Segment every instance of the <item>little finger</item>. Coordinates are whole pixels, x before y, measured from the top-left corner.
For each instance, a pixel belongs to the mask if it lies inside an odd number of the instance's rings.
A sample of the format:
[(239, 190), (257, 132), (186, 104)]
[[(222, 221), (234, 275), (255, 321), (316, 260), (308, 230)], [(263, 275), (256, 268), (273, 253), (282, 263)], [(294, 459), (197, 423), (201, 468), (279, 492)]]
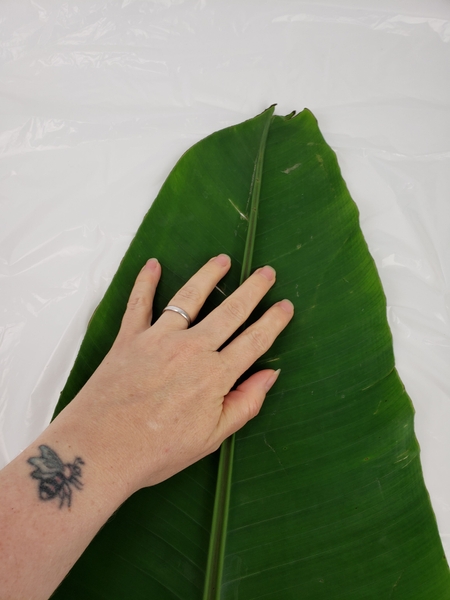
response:
[(258, 414), (268, 392), (277, 380), (280, 370), (276, 371), (269, 369), (255, 373), (243, 382), (235, 389), (229, 392), (224, 398), (222, 415), (219, 424), (219, 435), (222, 440), (228, 437), (244, 426), (247, 422)]

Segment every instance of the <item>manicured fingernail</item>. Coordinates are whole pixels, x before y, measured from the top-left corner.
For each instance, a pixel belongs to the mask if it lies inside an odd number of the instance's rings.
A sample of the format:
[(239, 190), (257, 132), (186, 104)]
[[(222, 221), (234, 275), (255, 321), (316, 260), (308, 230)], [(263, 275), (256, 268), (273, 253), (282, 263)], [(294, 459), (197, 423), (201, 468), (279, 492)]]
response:
[(274, 269), (272, 267), (268, 266), (264, 266), (264, 267), (260, 269), (259, 274), (266, 278), (268, 281), (272, 281), (275, 279), (276, 273)]
[(280, 307), (288, 313), (291, 314), (294, 312), (294, 307), (293, 303), (289, 300), (288, 299), (284, 299), (278, 303)]
[(158, 261), (156, 258), (152, 258), (147, 261), (145, 266), (143, 267), (145, 268), (153, 271), (156, 270), (156, 269), (158, 265)]
[(266, 392), (268, 392), (276, 382), (281, 371), (281, 369), (278, 369), (270, 375), (265, 384), (265, 388)]
[(230, 261), (230, 257), (228, 255), (224, 254), (219, 254), (219, 255), (213, 258), (213, 261), (220, 265), (224, 267), (229, 265)]

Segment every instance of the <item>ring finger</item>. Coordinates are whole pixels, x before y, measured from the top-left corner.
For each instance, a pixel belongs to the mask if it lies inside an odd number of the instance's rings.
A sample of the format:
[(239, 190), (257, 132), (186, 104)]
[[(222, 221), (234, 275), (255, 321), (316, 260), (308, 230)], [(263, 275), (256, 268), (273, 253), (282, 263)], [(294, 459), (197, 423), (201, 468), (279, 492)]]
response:
[(188, 328), (188, 320), (181, 314), (185, 311), (193, 323), (207, 298), (220, 280), (227, 272), (231, 264), (230, 259), (226, 254), (221, 254), (211, 259), (194, 275), (188, 281), (175, 295), (167, 305), (181, 309), (181, 313), (171, 310), (165, 310), (156, 323), (166, 328), (177, 330)]

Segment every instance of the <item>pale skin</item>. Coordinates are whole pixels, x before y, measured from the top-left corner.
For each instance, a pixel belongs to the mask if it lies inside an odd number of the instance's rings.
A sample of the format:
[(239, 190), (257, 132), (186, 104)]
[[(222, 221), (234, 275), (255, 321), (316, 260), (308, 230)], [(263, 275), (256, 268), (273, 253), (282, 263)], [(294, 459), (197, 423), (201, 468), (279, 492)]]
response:
[[(154, 259), (148, 260), (136, 280), (118, 336), (112, 348), (90, 380), (71, 403), (28, 448), (0, 472), (0, 600), (39, 600), (48, 598), (107, 519), (130, 495), (142, 487), (155, 485), (216, 450), (225, 439), (258, 414), (267, 393), (279, 374), (270, 368), (255, 373), (234, 389), (235, 382), (271, 345), (293, 316), (293, 306), (287, 299), (276, 303), (257, 321), (222, 349), (218, 351), (244, 322), (275, 281), (275, 272), (270, 266), (259, 269), (216, 309), (196, 326), (195, 319), (205, 300), (230, 267), (230, 258), (221, 254), (204, 265), (169, 302), (183, 308), (195, 323), (188, 329), (186, 320), (177, 313), (166, 311), (151, 327), (153, 298), (161, 273), (160, 263)], [(74, 464), (75, 457), (82, 457), (80, 487), (70, 484), (71, 502), (60, 503), (60, 497), (42, 499), (38, 480), (30, 477), (33, 467), (27, 460), (40, 456), (42, 445), (51, 448), (64, 463)]]

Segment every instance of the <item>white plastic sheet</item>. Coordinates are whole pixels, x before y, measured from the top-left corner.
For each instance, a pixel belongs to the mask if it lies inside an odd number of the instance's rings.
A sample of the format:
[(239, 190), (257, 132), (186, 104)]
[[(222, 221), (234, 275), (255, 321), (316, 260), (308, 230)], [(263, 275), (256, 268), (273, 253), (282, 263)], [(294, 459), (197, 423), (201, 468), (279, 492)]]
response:
[(1, 293), (0, 346), (0, 467), (30, 443), (47, 424), (77, 352), (89, 318), (107, 286), (140, 221), (177, 158), (196, 141), (214, 131), (253, 116), (276, 101), (279, 115), (308, 106), (317, 116), (324, 135), (335, 150), (352, 195), (360, 208), (362, 227), (379, 270), (386, 294), (398, 368), (416, 408), (416, 430), (422, 449), (422, 463), (444, 544), (450, 551), (450, 293), (449, 223), (450, 215), (450, 6), (445, 0), (262, 1), (258, 0), (86, 0), (59, 2), (51, 0), (3, 0), (0, 11), (0, 271)]

